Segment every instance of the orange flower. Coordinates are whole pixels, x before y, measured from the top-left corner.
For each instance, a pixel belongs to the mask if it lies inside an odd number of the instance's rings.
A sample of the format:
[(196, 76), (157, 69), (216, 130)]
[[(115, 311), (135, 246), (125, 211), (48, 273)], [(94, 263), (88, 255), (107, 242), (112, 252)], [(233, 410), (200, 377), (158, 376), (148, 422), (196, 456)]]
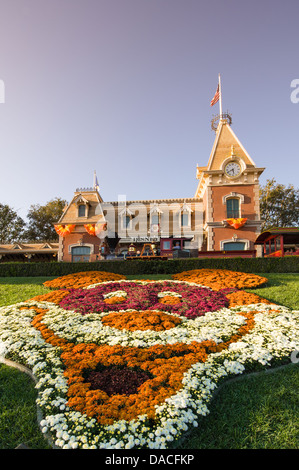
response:
[(70, 288), (78, 288), (85, 287), (89, 285), (102, 282), (113, 281), (127, 279), (123, 276), (118, 274), (98, 271), (89, 271), (87, 272), (82, 272), (74, 273), (67, 275), (59, 277), (53, 280), (44, 282), (44, 286), (55, 289)]
[(111, 297), (104, 299), (104, 302), (108, 304), (116, 304), (124, 302), (127, 300), (126, 297), (118, 296), (115, 296)]
[(197, 269), (183, 272), (173, 275), (172, 278), (176, 280), (191, 282), (209, 287), (217, 291), (225, 288), (232, 287), (240, 289), (251, 288), (259, 286), (266, 283), (268, 279), (255, 274), (238, 272), (221, 269)]
[(166, 295), (162, 297), (159, 300), (160, 303), (165, 304), (173, 305), (177, 304), (181, 302), (181, 299), (177, 296)]
[(226, 294), (226, 296), (229, 300), (229, 307), (234, 307), (240, 305), (245, 305), (261, 303), (272, 304), (272, 302), (268, 301), (268, 300), (261, 297), (256, 294), (243, 291), (239, 291), (228, 294)]
[(44, 294), (38, 295), (28, 301), (30, 301), (34, 300), (40, 302), (42, 301), (56, 303), (54, 304), (59, 304), (62, 299), (69, 294), (69, 291), (67, 290), (57, 290)]
[(181, 319), (177, 317), (161, 312), (149, 311), (134, 311), (132, 312), (113, 312), (103, 317), (102, 321), (104, 325), (116, 328), (122, 330), (124, 329), (132, 331), (140, 330), (144, 331), (145, 330), (163, 331), (172, 328), (181, 323)]

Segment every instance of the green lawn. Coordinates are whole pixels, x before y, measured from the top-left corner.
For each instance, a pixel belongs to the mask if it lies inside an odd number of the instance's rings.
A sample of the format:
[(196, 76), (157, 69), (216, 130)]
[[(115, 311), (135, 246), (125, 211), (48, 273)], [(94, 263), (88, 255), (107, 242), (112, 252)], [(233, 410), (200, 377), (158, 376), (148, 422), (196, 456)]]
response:
[[(299, 422), (298, 399), (299, 376), (297, 364), (293, 364), (269, 373), (265, 372), (257, 376), (244, 376), (239, 380), (225, 384), (216, 395), (209, 408), (211, 414), (200, 419), (198, 428), (195, 428), (185, 441), (177, 446), (183, 449), (299, 449)], [(34, 449), (47, 449), (48, 445), (37, 426), (35, 401), (36, 393), (33, 382), (26, 374), (0, 364), (0, 449), (12, 449), (22, 443)], [(266, 286), (252, 291), (270, 300), (294, 309), (299, 309), (299, 274), (278, 274), (266, 273), (262, 275), (270, 279)], [(16, 303), (49, 291), (41, 283), (50, 278), (33, 277), (35, 278), (0, 278), (0, 306)], [(130, 279), (168, 279), (172, 276), (154, 275), (143, 275), (139, 276), (126, 276)]]
[(0, 277), (0, 307), (13, 304), (19, 302), (27, 300), (35, 296), (49, 292), (49, 290), (41, 284), (47, 280), (56, 278), (54, 277), (16, 277), (12, 278), (6, 277)]
[(249, 290), (269, 300), (292, 309), (299, 309), (299, 273), (283, 273), (285, 274), (277, 273), (260, 273), (258, 274), (267, 278), (268, 278), (268, 282), (265, 286), (258, 289), (255, 289)]
[(0, 364), (0, 449), (15, 449), (19, 444), (23, 444), (32, 449), (45, 449), (50, 448), (39, 429), (37, 421), (37, 412), (35, 402), (37, 397), (37, 393), (32, 380), (28, 375), (10, 367)]
[(178, 448), (187, 449), (299, 449), (299, 417), (298, 398), (299, 376), (298, 365), (291, 364), (273, 372), (264, 372), (260, 375), (244, 377), (236, 381), (229, 382), (221, 388), (210, 405), (210, 415), (200, 418), (198, 426)]

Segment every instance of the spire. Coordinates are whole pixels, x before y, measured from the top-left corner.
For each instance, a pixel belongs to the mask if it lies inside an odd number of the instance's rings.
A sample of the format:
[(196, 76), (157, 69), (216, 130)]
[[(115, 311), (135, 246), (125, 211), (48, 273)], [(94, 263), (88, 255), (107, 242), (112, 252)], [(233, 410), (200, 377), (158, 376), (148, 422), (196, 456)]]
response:
[(94, 169), (94, 181), (93, 188), (95, 191), (99, 191), (99, 185), (98, 180), (96, 175), (96, 171)]

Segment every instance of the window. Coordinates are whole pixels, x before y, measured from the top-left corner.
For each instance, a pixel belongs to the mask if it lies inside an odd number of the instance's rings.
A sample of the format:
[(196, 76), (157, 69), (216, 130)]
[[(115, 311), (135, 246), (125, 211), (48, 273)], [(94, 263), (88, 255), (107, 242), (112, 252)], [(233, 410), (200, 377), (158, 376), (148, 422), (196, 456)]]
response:
[(126, 229), (130, 228), (131, 221), (131, 217), (127, 215), (125, 217), (124, 215), (122, 220), (123, 228)]
[(164, 250), (170, 250), (170, 241), (163, 241), (162, 244)]
[(89, 262), (89, 260), (91, 249), (89, 246), (79, 246), (75, 247), (72, 247), (71, 251), (72, 257), (72, 261), (74, 262), (78, 262), (82, 261)]
[(245, 242), (227, 242), (223, 244), (223, 250), (226, 251), (240, 250), (244, 250), (245, 248)]
[(240, 216), (240, 203), (239, 199), (235, 198), (230, 198), (232, 199), (227, 199), (226, 204), (227, 214), (227, 218), (239, 218)]
[(154, 225), (159, 225), (159, 215), (157, 214), (153, 214), (151, 217), (151, 224)]
[(189, 214), (187, 213), (182, 213), (181, 216), (181, 226), (184, 227), (189, 226)]
[(82, 204), (78, 206), (78, 216), (81, 217), (85, 217), (86, 209), (85, 205), (83, 204)]

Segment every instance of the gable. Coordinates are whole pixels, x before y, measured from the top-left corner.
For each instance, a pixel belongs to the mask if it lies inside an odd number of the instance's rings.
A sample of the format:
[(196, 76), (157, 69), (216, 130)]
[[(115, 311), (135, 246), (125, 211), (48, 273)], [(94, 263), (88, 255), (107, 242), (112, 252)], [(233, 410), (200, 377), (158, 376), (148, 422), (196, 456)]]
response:
[(255, 167), (255, 164), (229, 125), (226, 121), (221, 121), (218, 126), (217, 133), (207, 167), (207, 171), (219, 170), (222, 166), (223, 162), (233, 154), (238, 157), (242, 159), (246, 166), (246, 167), (251, 168)]
[[(89, 223), (95, 223), (104, 216), (101, 207), (102, 199), (97, 191), (90, 190), (83, 190), (75, 193), (74, 197), (63, 213), (57, 224), (81, 223), (84, 219), (84, 224), (88, 219)], [(88, 209), (88, 215), (84, 218), (78, 216), (78, 206), (84, 204)]]

